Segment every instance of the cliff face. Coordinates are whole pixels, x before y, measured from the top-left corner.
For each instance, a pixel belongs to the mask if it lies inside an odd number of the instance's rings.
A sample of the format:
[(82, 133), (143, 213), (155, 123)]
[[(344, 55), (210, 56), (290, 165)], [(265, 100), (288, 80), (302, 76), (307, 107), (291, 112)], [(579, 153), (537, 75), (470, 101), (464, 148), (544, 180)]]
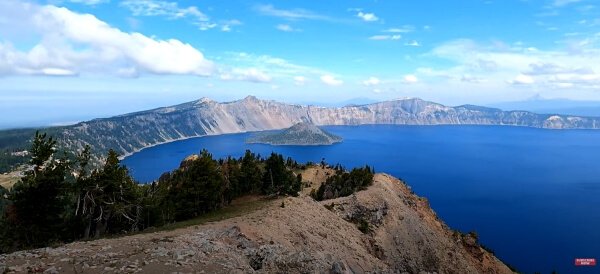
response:
[(409, 99), (390, 101), (360, 106), (350, 106), (339, 108), (330, 108), (294, 105), (262, 100), (250, 96), (242, 100), (220, 104), (207, 98), (175, 106), (162, 108), (104, 119), (97, 119), (67, 127), (62, 130), (61, 142), (71, 149), (80, 149), (86, 144), (90, 144), (94, 150), (102, 152), (110, 148), (117, 150), (120, 154), (129, 154), (145, 147), (175, 140), (198, 136), (280, 129), (287, 128), (299, 122), (305, 122), (317, 125), (353, 125), (376, 124), (427, 125), (508, 125), (555, 129), (600, 129), (600, 118), (537, 114), (523, 111), (502, 111), (498, 109), (480, 107), (467, 105), (455, 107), (450, 107), (417, 99)]
[[(425, 200), (413, 194), (403, 182), (384, 174), (376, 174), (373, 186), (352, 196), (320, 202), (316, 202), (306, 194), (270, 201), (262, 208), (245, 215), (204, 225), (163, 232), (141, 234), (119, 238), (73, 243), (60, 247), (18, 252), (0, 256), (0, 272), (57, 271), (64, 273), (169, 273), (173, 272), (198, 273), (438, 273), (512, 273), (505, 265), (478, 245), (474, 239), (451, 231), (438, 219)], [(332, 170), (312, 168), (304, 172), (303, 178), (313, 178), (314, 186)], [(367, 229), (360, 230), (356, 220), (362, 220)]]

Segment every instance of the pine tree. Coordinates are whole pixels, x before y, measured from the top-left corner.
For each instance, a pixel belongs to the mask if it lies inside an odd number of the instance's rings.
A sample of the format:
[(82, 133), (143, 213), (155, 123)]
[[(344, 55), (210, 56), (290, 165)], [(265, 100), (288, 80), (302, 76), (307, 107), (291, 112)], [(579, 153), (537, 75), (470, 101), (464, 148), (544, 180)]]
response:
[(224, 180), (217, 162), (213, 159), (211, 154), (204, 149), (198, 158), (191, 163), (187, 169), (174, 172), (173, 177), (173, 185), (169, 193), (169, 199), (172, 203), (174, 210), (176, 220), (182, 220), (198, 216), (199, 215), (216, 209), (222, 206), (223, 202), (223, 195)]
[(259, 166), (259, 161), (258, 157), (249, 150), (246, 150), (245, 154), (241, 160), (240, 175), (241, 175), (240, 184), (240, 191), (243, 193), (256, 193), (260, 192), (262, 185), (263, 172)]
[(69, 205), (70, 189), (70, 163), (65, 156), (60, 159), (53, 159), (56, 142), (52, 137), (47, 138), (46, 134), (39, 134), (37, 131), (31, 147), (31, 162), (34, 166), (33, 170), (26, 172), (24, 177), (14, 185), (9, 195), (12, 205), (8, 208), (9, 213), (7, 217), (15, 245), (23, 247), (32, 247), (43, 246), (51, 242), (62, 240), (66, 217), (65, 212)]

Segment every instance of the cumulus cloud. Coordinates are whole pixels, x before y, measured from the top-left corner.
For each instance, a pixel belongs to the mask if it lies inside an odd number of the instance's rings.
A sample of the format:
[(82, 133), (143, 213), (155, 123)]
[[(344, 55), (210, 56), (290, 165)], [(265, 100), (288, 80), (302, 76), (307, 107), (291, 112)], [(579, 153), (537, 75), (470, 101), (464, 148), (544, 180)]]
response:
[[(215, 65), (205, 58), (202, 53), (190, 45), (175, 39), (161, 40), (149, 37), (139, 33), (127, 33), (111, 26), (92, 15), (75, 13), (65, 8), (60, 8), (53, 6), (36, 6), (14, 2), (13, 5), (6, 5), (16, 12), (23, 9), (29, 11), (30, 17), (21, 19), (29, 22), (33, 29), (29, 31), (40, 33), (42, 37), (40, 42), (28, 51), (22, 51), (6, 43), (0, 43), (0, 74), (11, 74), (76, 75), (80, 73), (105, 73), (121, 75), (124, 71), (129, 75), (137, 75), (141, 73), (162, 74), (185, 74), (206, 76), (212, 74)], [(14, 12), (9, 9), (2, 12)]]
[(334, 76), (330, 75), (322, 75), (320, 78), (323, 83), (330, 86), (339, 86), (343, 84), (343, 81), (335, 78)]
[(363, 85), (368, 86), (372, 86), (379, 85), (381, 83), (380, 79), (379, 79), (375, 77), (371, 77), (364, 81), (363, 80)]
[(413, 84), (418, 82), (419, 81), (418, 79), (415, 75), (409, 74), (410, 75), (405, 75), (402, 82), (406, 84)]
[(362, 19), (363, 21), (370, 22), (378, 21), (380, 19), (373, 13), (367, 13), (360, 11), (359, 11), (356, 16)]
[(402, 36), (400, 35), (376, 35), (369, 37), (369, 40), (383, 41), (386, 40), (400, 40)]

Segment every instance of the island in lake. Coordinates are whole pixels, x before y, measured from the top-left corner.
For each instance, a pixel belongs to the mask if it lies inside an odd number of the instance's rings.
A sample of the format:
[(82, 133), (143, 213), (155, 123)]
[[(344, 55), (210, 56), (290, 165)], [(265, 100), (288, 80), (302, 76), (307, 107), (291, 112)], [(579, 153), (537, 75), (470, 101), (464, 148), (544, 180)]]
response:
[(247, 143), (260, 143), (274, 145), (329, 145), (341, 142), (342, 138), (336, 135), (330, 133), (312, 124), (300, 122), (285, 130), (274, 132), (268, 132), (258, 133), (246, 140)]

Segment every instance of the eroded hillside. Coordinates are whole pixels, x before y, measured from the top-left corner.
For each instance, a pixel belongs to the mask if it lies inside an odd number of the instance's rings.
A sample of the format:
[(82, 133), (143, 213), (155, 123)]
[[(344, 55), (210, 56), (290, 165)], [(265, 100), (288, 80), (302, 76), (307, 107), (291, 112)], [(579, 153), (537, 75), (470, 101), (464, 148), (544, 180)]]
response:
[[(414, 195), (404, 183), (386, 174), (376, 174), (372, 187), (348, 197), (318, 202), (307, 195), (267, 201), (265, 206), (244, 215), (221, 221), (169, 231), (141, 234), (118, 238), (68, 244), (60, 247), (18, 252), (0, 256), (0, 272), (46, 271), (50, 273), (117, 273), (128, 272), (161, 273), (175, 272), (194, 273), (362, 273), (370, 272), (391, 273), (418, 273), (422, 272), (453, 273), (512, 273), (503, 263), (477, 245), (475, 239), (452, 231), (438, 219), (425, 200)], [(305, 178), (321, 180), (332, 170), (310, 168), (305, 173)]]

